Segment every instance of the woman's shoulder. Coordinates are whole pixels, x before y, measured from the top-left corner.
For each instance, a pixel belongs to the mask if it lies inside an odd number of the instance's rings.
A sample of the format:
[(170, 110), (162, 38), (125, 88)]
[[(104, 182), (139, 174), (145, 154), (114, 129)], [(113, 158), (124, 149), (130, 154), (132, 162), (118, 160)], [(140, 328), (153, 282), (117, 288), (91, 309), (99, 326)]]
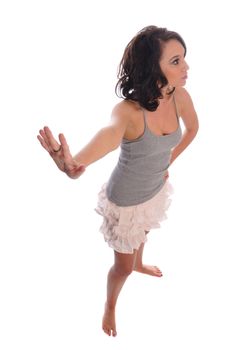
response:
[(177, 87), (175, 90), (174, 94), (176, 102), (176, 103), (178, 107), (179, 112), (181, 113), (181, 111), (185, 110), (188, 106), (192, 105), (192, 99), (189, 93), (185, 88), (181, 87)]
[(116, 104), (113, 108), (113, 112), (119, 114), (128, 115), (130, 114), (138, 111), (142, 109), (141, 108), (137, 102), (130, 100), (123, 100)]
[(176, 100), (183, 103), (187, 100), (191, 99), (191, 97), (189, 93), (186, 89), (187, 88), (181, 87), (176, 87), (174, 92)]
[[(138, 103), (130, 100), (123, 100), (115, 105), (112, 112), (112, 117), (116, 124), (123, 126), (125, 128), (124, 137), (128, 139), (132, 139), (136, 138), (138, 133), (141, 133), (141, 130), (136, 130), (140, 127), (141, 117), (141, 108)], [(143, 129), (143, 124), (142, 127)]]
[(141, 112), (141, 108), (138, 103), (130, 100), (125, 100), (121, 101), (114, 106), (112, 112), (112, 116), (120, 119), (121, 118), (122, 118), (128, 121), (128, 122), (131, 121), (138, 112)]
[(194, 131), (194, 133), (196, 133), (199, 127), (198, 117), (191, 97), (187, 90), (183, 88), (177, 88), (175, 92), (177, 107), (179, 111), (181, 117), (185, 125), (186, 129)]

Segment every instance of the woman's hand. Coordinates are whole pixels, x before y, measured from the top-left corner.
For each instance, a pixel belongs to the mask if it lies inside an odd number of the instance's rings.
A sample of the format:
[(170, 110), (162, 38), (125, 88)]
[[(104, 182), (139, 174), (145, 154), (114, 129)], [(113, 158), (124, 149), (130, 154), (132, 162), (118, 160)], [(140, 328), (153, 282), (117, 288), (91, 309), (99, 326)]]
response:
[(71, 178), (75, 179), (79, 177), (85, 170), (85, 166), (77, 162), (72, 156), (70, 152), (69, 147), (63, 134), (59, 134), (59, 139), (60, 143), (55, 139), (52, 133), (48, 127), (45, 127), (39, 131), (40, 135), (37, 136), (38, 139), (42, 146), (50, 155), (60, 170), (64, 172)]

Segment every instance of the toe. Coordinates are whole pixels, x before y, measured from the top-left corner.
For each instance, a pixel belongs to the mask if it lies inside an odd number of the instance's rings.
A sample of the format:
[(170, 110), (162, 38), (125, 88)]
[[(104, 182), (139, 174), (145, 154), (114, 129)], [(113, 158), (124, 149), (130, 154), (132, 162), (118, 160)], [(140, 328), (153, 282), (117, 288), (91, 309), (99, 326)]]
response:
[(157, 273), (158, 273), (162, 274), (162, 271), (156, 266), (154, 266), (155, 269)]
[(161, 270), (156, 266), (153, 267), (158, 271), (156, 272), (161, 272)]
[(103, 327), (103, 331), (108, 335), (110, 336), (111, 334), (111, 330), (109, 328), (105, 327)]

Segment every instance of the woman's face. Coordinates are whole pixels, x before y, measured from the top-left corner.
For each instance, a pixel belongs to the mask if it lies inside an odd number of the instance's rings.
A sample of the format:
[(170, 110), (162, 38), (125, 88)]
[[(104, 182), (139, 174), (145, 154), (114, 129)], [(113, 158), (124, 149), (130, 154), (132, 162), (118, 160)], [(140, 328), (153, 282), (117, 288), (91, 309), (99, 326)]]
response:
[(187, 76), (187, 71), (189, 68), (185, 60), (184, 53), (185, 55), (185, 50), (181, 43), (176, 40), (172, 39), (163, 44), (163, 51), (162, 56), (160, 60), (160, 67), (162, 71), (167, 79), (169, 84), (173, 87), (177, 87), (184, 86), (186, 82)]

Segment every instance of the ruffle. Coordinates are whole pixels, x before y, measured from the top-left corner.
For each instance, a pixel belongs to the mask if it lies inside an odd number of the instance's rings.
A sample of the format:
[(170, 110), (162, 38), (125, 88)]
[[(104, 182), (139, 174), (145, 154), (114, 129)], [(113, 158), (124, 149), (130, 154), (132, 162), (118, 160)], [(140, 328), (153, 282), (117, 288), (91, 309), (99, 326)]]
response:
[(167, 219), (166, 211), (167, 211), (171, 203), (171, 199), (170, 197), (173, 193), (173, 188), (167, 179), (165, 184), (155, 196), (146, 202), (136, 205), (125, 207), (120, 207), (108, 200), (106, 193), (106, 183), (103, 185), (101, 190), (98, 195), (98, 201), (97, 206), (95, 209), (97, 213), (103, 216), (103, 222), (100, 228), (100, 231), (103, 235), (105, 240), (111, 248), (120, 253), (133, 253), (133, 250), (139, 248), (141, 244), (147, 241), (147, 237), (145, 231), (149, 231), (154, 228), (159, 228), (161, 222)]

